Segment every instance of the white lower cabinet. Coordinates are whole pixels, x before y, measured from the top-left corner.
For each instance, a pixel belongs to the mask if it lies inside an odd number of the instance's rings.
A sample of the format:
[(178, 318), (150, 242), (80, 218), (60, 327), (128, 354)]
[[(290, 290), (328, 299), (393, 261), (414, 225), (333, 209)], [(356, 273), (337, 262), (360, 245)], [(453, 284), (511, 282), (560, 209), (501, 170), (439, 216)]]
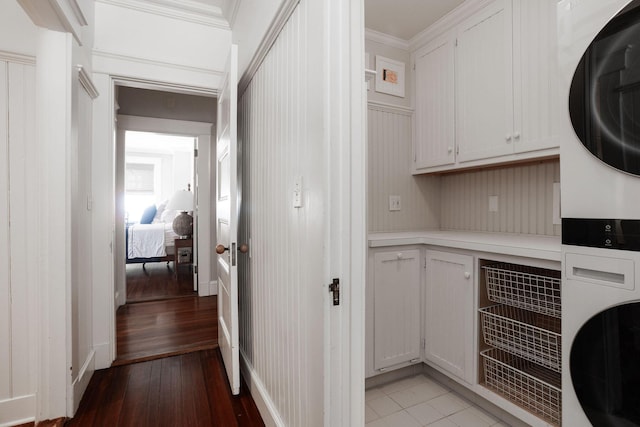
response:
[(417, 249), (389, 251), (375, 253), (373, 259), (373, 369), (379, 372), (384, 371), (391, 367), (413, 361), (420, 362), (420, 311), (421, 255), (422, 251)]
[(425, 336), (425, 357), (427, 361), (469, 383), (474, 383), (473, 368), (475, 356), (473, 348), (474, 340), (474, 285), (473, 256), (432, 250), (427, 250), (426, 255)]

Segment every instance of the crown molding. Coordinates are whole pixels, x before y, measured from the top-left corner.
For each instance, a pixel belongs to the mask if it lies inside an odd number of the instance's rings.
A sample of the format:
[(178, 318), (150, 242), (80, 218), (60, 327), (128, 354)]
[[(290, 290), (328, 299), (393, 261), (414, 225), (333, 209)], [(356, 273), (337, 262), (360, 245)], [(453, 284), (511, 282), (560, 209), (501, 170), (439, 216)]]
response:
[(226, 30), (230, 30), (229, 24), (222, 14), (221, 8), (207, 5), (191, 0), (95, 0), (96, 2), (157, 15), (213, 27)]
[(26, 55), (18, 54), (10, 52), (0, 51), (0, 60), (18, 64), (29, 65), (33, 66), (37, 63), (35, 57)]
[(433, 24), (413, 37), (409, 41), (409, 48), (412, 52), (418, 49), (446, 31), (449, 30), (491, 2), (493, 0), (466, 0), (459, 6), (445, 15)]
[(87, 93), (92, 99), (96, 99), (99, 95), (99, 93), (90, 76), (82, 65), (77, 65), (78, 73), (78, 78), (80, 83)]
[(384, 33), (374, 30), (366, 28), (365, 31), (365, 39), (371, 41), (383, 44), (389, 46), (401, 49), (407, 51), (409, 50), (410, 45), (409, 41)]
[(230, 28), (234, 28), (240, 6), (241, 0), (224, 0), (223, 15), (227, 18)]

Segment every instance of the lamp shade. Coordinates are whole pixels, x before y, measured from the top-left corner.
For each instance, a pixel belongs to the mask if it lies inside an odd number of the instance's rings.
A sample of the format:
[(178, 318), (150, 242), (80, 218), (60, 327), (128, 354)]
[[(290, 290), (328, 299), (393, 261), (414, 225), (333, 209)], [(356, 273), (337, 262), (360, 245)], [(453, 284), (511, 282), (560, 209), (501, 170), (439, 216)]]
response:
[(166, 209), (171, 210), (186, 212), (193, 211), (193, 193), (189, 191), (185, 190), (178, 190), (172, 197), (167, 204)]

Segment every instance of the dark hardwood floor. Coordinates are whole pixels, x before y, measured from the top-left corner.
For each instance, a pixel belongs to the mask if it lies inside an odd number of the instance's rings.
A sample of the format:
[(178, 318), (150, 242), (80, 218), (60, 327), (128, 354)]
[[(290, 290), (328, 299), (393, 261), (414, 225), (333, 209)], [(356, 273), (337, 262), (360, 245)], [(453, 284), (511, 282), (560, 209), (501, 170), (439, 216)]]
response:
[(211, 349), (217, 346), (217, 296), (209, 297), (191, 297), (127, 304), (119, 308), (116, 314), (117, 344), (117, 357), (114, 366), (207, 349)]
[(176, 279), (174, 275), (173, 267), (173, 263), (160, 262), (140, 264), (126, 264), (127, 290), (127, 303), (182, 297), (188, 297), (198, 295), (193, 290), (193, 276), (188, 266), (181, 266)]
[(116, 427), (125, 426), (148, 427), (232, 426), (265, 426), (244, 382), (239, 396), (231, 395), (219, 350), (216, 348), (150, 361), (114, 367), (94, 373), (75, 417), (67, 422), (66, 426), (101, 426)]

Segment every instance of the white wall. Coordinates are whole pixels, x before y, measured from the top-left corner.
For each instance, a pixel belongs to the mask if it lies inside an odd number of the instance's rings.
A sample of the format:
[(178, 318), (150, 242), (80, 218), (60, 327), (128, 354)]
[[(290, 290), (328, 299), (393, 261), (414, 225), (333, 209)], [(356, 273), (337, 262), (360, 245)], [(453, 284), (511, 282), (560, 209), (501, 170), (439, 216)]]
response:
[(0, 425), (13, 424), (34, 420), (36, 412), (36, 402), (38, 353), (38, 307), (37, 303), (38, 279), (39, 251), (38, 201), (32, 196), (38, 192), (38, 178), (36, 157), (35, 122), (35, 70), (33, 59), (23, 58), (23, 63), (3, 61), (0, 53), (0, 168), (3, 172), (0, 176), (0, 343), (0, 407)]
[[(323, 117), (320, 55), (310, 54), (321, 51), (321, 23), (318, 2), (302, 0), (292, 15), (240, 100), (239, 137), (243, 159), (243, 200), (240, 242), (250, 242), (251, 258), (240, 255), (239, 280), (240, 340), (241, 356), (249, 374), (248, 382), (267, 425), (322, 425), (324, 401), (323, 306), (327, 292), (322, 282), (325, 261), (323, 252), (328, 208), (324, 203), (325, 198)], [(295, 176), (302, 176), (303, 200), (301, 208), (293, 208), (292, 197)]]
[(240, 78), (244, 74), (248, 67), (265, 35), (276, 15), (279, 9), (288, 0), (231, 0), (227, 16), (233, 31), (232, 41), (241, 47), (238, 53), (238, 68)]
[(413, 90), (412, 92), (413, 68), (410, 62), (410, 52), (406, 49), (396, 47), (366, 38), (365, 41), (365, 52), (369, 54), (369, 64), (365, 63), (365, 68), (376, 70), (376, 55), (377, 55), (405, 63), (405, 97), (399, 97), (380, 92), (375, 92), (375, 76), (372, 80), (370, 84), (371, 89), (368, 93), (368, 101), (380, 102), (408, 107), (412, 107)]
[(9, 52), (26, 55), (35, 56), (36, 50), (37, 27), (31, 22), (29, 18), (15, 0), (3, 1), (0, 7), (0, 51)]
[[(560, 236), (562, 226), (553, 224), (553, 182), (560, 182), (560, 167), (558, 159), (523, 165), (517, 165), (444, 175), (442, 179), (441, 201), (441, 221), (442, 229), (455, 230), (515, 233)], [(489, 212), (488, 202), (489, 196), (498, 196), (498, 212)]]
[(155, 8), (145, 11), (130, 7), (122, 6), (124, 2), (115, 3), (98, 1), (95, 5), (96, 21), (95, 25), (94, 70), (109, 74), (170, 83), (191, 87), (215, 89), (219, 86), (221, 73), (224, 67), (231, 40), (231, 31), (214, 26), (181, 19), (168, 8), (161, 13)]
[[(412, 151), (412, 111), (408, 110), (396, 109), (370, 103), (368, 110), (368, 207), (368, 232), (385, 232), (438, 229), (440, 225), (440, 176), (414, 176), (410, 174)], [(401, 196), (401, 211), (389, 211), (389, 195)]]

